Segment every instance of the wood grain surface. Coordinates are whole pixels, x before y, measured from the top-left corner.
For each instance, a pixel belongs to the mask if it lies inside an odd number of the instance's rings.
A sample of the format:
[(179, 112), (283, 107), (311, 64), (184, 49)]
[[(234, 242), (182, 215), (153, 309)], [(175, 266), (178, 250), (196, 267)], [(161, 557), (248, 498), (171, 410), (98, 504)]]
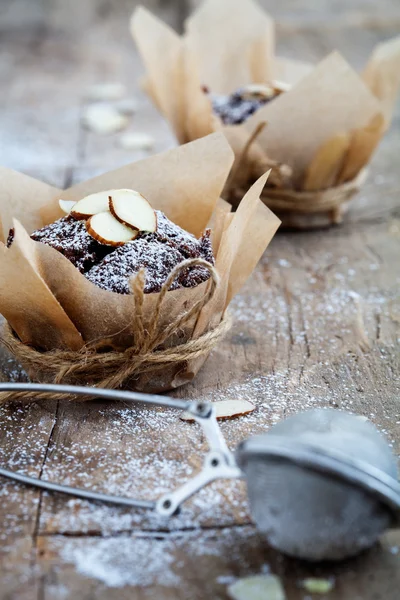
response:
[[(400, 450), (400, 295), (400, 169), (400, 108), (371, 165), (369, 178), (342, 226), (312, 233), (278, 233), (243, 292), (233, 302), (234, 328), (214, 352), (192, 384), (175, 392), (178, 397), (212, 400), (230, 398), (249, 398), (257, 407), (253, 413), (221, 424), (231, 448), (253, 433), (262, 432), (284, 416), (309, 407), (334, 406), (366, 416), (384, 432), (398, 457)], [(283, 557), (266, 546), (251, 523), (243, 482), (215, 483), (187, 503), (180, 514), (167, 522), (148, 514), (42, 493), (2, 481), (0, 488), (0, 600), (112, 599), (227, 599), (227, 585), (236, 578), (270, 572), (281, 578), (288, 600), (314, 599), (301, 586), (305, 576), (332, 577), (334, 588), (326, 597), (332, 600), (397, 600), (400, 587), (400, 533), (386, 534), (379, 545), (358, 558), (339, 565), (312, 566)], [(142, 68), (126, 25), (134, 2), (112, 1), (13, 0), (0, 5), (1, 163), (61, 187), (147, 155), (147, 151), (126, 151), (119, 146), (120, 134), (101, 137), (85, 130), (80, 123), (88, 87), (106, 81), (122, 82), (139, 106), (128, 130), (153, 135), (156, 152), (172, 147), (175, 142), (167, 126), (138, 87)], [(181, 421), (173, 411), (150, 410), (100, 402), (74, 404), (46, 402), (0, 408), (0, 463), (35, 476), (132, 496), (153, 498), (178, 485), (199, 467), (206, 445), (196, 425)], [(278, 20), (278, 51), (287, 56), (316, 61), (337, 47), (359, 69), (376, 43), (400, 32), (400, 6), (397, 0), (360, 0), (325, 2), (267, 0), (262, 3)], [(178, 30), (194, 1), (145, 2)], [(25, 375), (4, 351), (0, 354), (3, 378), (21, 379)]]

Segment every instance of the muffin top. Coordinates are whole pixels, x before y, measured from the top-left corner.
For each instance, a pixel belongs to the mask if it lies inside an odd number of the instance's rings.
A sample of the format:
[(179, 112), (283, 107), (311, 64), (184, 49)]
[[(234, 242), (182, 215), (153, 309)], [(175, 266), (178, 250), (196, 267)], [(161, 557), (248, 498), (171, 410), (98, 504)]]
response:
[[(198, 239), (168, 219), (164, 213), (146, 209), (145, 214), (140, 212), (141, 198), (137, 207), (135, 192), (128, 190), (112, 190), (89, 196), (77, 203), (60, 201), (60, 206), (71, 211), (67, 215), (31, 234), (32, 239), (50, 246), (62, 254), (90, 281), (100, 288), (121, 294), (130, 294), (129, 279), (144, 268), (146, 277), (144, 293), (159, 292), (172, 270), (188, 258), (201, 258), (214, 265), (214, 260), (209, 229)], [(188, 267), (178, 275), (170, 288), (195, 287), (209, 278), (209, 271), (202, 266)], [(7, 244), (11, 246), (13, 239), (13, 232), (11, 229)], [(115, 207), (110, 203), (116, 198)], [(141, 222), (145, 228), (150, 230), (140, 229)], [(111, 209), (107, 211), (107, 202)]]
[(287, 85), (281, 82), (274, 81), (268, 84), (251, 84), (240, 88), (228, 95), (217, 94), (210, 92), (205, 86), (204, 91), (209, 95), (211, 102), (213, 111), (219, 118), (224, 125), (235, 125), (243, 123), (253, 114), (263, 106), (274, 99), (279, 95), (289, 89)]

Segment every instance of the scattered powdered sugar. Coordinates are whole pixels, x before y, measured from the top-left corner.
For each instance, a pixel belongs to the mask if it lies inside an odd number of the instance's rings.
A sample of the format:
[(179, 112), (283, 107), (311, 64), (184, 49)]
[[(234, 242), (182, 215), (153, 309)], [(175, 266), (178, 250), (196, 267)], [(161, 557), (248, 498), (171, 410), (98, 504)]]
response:
[[(141, 268), (145, 269), (146, 276), (144, 292), (148, 293), (160, 291), (169, 274), (184, 258), (180, 252), (171, 245), (160, 242), (157, 237), (152, 236), (148, 239), (143, 237), (127, 243), (114, 251), (86, 274), (87, 279), (99, 287), (108, 290), (121, 294), (130, 294), (129, 280), (132, 275), (138, 273)], [(179, 285), (175, 281), (170, 289), (176, 289)]]
[[(188, 599), (193, 591), (191, 583), (185, 580), (186, 557), (190, 557), (190, 561), (200, 561), (204, 564), (218, 564), (221, 573), (215, 582), (223, 588), (237, 579), (237, 574), (253, 568), (259, 573), (269, 573), (269, 566), (263, 560), (262, 541), (252, 527), (234, 527), (216, 531), (194, 531), (183, 534), (152, 534), (121, 535), (115, 538), (96, 538), (75, 540), (56, 538), (54, 542), (55, 549), (59, 552), (63, 560), (74, 565), (78, 572), (87, 577), (98, 580), (109, 587), (137, 586), (142, 588), (148, 586), (158, 586), (168, 588), (179, 588), (181, 594), (186, 591)], [(245, 549), (249, 552), (257, 551), (260, 556), (259, 561), (254, 565), (246, 554)]]
[[(392, 445), (396, 423), (400, 422), (400, 409), (384, 395), (388, 376), (392, 392), (400, 382), (399, 374), (386, 371), (393, 341), (368, 346), (368, 341), (380, 338), (376, 315), (383, 320), (389, 316), (390, 299), (395, 297), (395, 290), (382, 291), (374, 284), (363, 290), (351, 285), (354, 275), (344, 256), (327, 286), (318, 270), (310, 272), (307, 284), (281, 279), (296, 269), (296, 257), (289, 254), (288, 265), (271, 260), (268, 273), (276, 285), (266, 285), (261, 270), (256, 271), (251, 282), (231, 304), (235, 325), (231, 335), (230, 351), (243, 352), (245, 367), (238, 374), (233, 370), (218, 377), (218, 385), (206, 386), (200, 394), (195, 384), (184, 389), (186, 397), (210, 401), (242, 398), (255, 404), (256, 411), (238, 418), (220, 422), (220, 427), (232, 451), (242, 439), (266, 430), (285, 416), (308, 408), (332, 406), (362, 414), (376, 424)], [(168, 520), (150, 512), (105, 505), (47, 494), (42, 495), (39, 524), (40, 532), (47, 534), (54, 551), (83, 575), (109, 587), (158, 585), (169, 588), (189, 586), (185, 573), (185, 555), (196, 561), (209, 559), (217, 562), (221, 592), (240, 575), (257, 574), (268, 568), (249, 556), (248, 549), (253, 543), (262, 562), (263, 552), (251, 523), (244, 481), (219, 481), (205, 488), (184, 505), (180, 513)], [(58, 411), (44, 404), (18, 407), (0, 407), (0, 424), (3, 442), (0, 452), (1, 462), (20, 472), (37, 475), (45, 458), (46, 445), (52, 436), (42, 474), (43, 478), (115, 494), (152, 500), (180, 485), (198, 471), (207, 448), (198, 425), (182, 422), (177, 411), (141, 408), (119, 404), (94, 403), (74, 406), (60, 404)], [(11, 548), (10, 538), (30, 534), (39, 505), (39, 493), (32, 490), (21, 493), (21, 487), (8, 483), (0, 488), (4, 522), (3, 549)], [(364, 380), (371, 377), (368, 364), (376, 364), (380, 379), (367, 387)], [(365, 339), (368, 363), (354, 347), (354, 339)], [(223, 358), (223, 344), (211, 354), (209, 370)], [(324, 271), (329, 269), (329, 255), (323, 255)], [(252, 286), (260, 286), (264, 293), (254, 295)], [(13, 378), (20, 378), (12, 363)], [(57, 588), (62, 598), (63, 588), (61, 583)]]
[(75, 541), (71, 543), (67, 540), (62, 542), (61, 555), (66, 562), (73, 562), (79, 573), (105, 583), (108, 587), (137, 586), (161, 585), (166, 587), (179, 586), (180, 578), (175, 574), (174, 569), (173, 543), (168, 540), (152, 540), (126, 536), (118, 536), (117, 538), (91, 539), (77, 545)]
[(168, 587), (179, 585), (179, 578), (174, 572), (173, 567), (174, 559), (172, 551), (174, 545), (168, 540), (158, 540), (155, 544), (153, 540), (118, 536), (120, 537), (86, 541), (77, 547), (75, 542), (71, 544), (64, 542), (61, 552), (62, 558), (68, 562), (73, 562), (80, 573), (103, 582), (110, 587), (160, 585)]
[[(168, 442), (162, 443), (154, 442), (154, 451), (147, 449), (145, 432), (138, 433), (136, 438), (130, 437), (125, 449), (123, 459), (117, 457), (107, 442), (91, 443), (89, 448), (84, 444), (76, 443), (66, 451), (57, 450), (57, 455), (47, 460), (43, 478), (70, 483), (86, 488), (94, 487), (113, 494), (154, 501), (163, 494), (174, 489), (192, 477), (200, 466), (204, 449), (195, 451), (201, 437), (198, 429), (193, 435), (193, 447), (186, 456), (182, 454), (171, 458), (179, 447), (180, 427), (175, 421), (173, 426), (176, 430), (176, 440), (171, 439), (172, 427), (166, 432)], [(215, 524), (232, 525), (236, 520), (249, 522), (248, 508), (242, 481), (215, 482), (201, 491), (183, 506), (179, 514), (169, 519), (161, 517), (151, 511), (124, 508), (93, 503), (72, 498), (61, 503), (46, 493), (42, 508), (43, 525), (55, 532), (72, 534), (82, 532), (100, 532), (104, 535), (137, 529), (156, 530), (180, 530)], [(118, 435), (116, 427), (113, 436), (115, 441)], [(102, 474), (96, 478), (96, 473)]]

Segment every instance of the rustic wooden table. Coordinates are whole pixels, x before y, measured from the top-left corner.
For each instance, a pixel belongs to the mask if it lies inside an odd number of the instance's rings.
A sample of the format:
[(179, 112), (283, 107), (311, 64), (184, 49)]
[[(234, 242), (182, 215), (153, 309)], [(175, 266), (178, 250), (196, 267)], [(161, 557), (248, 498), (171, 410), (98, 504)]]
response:
[[(248, 398), (258, 406), (253, 415), (223, 423), (222, 429), (232, 447), (251, 433), (262, 431), (286, 415), (308, 407), (333, 406), (365, 415), (384, 432), (398, 455), (400, 448), (399, 372), (400, 302), (399, 111), (374, 160), (367, 185), (354, 201), (345, 224), (325, 232), (278, 234), (249, 282), (234, 303), (235, 327), (203, 367), (194, 383), (178, 391), (176, 396), (201, 399)], [(237, 577), (270, 572), (280, 576), (289, 600), (316, 598), (300, 587), (304, 577), (321, 576), (335, 579), (330, 600), (396, 600), (400, 586), (400, 533), (386, 534), (379, 545), (362, 556), (339, 565), (313, 566), (287, 559), (266, 547), (251, 524), (242, 483), (221, 483), (210, 486), (185, 506), (181, 514), (168, 522), (145, 514), (42, 493), (19, 486), (0, 482), (1, 599), (180, 599), (227, 598), (226, 586)], [(126, 27), (133, 2), (93, 1), (69, 3), (58, 0), (16, 0), (0, 4), (1, 163), (62, 187), (108, 169), (143, 157), (145, 153), (122, 150), (118, 145), (118, 136), (100, 137), (85, 131), (79, 122), (87, 87), (103, 81), (123, 82), (140, 104), (130, 128), (156, 137), (155, 152), (174, 146), (169, 129), (139, 90), (137, 80), (142, 70)], [(198, 467), (205, 445), (197, 427), (180, 421), (172, 411), (151, 411), (97, 402), (76, 405), (50, 402), (0, 408), (0, 458), (13, 468), (35, 476), (145, 498), (174, 487)], [(316, 3), (311, 0), (263, 1), (278, 21), (278, 47), (282, 54), (316, 61), (336, 47), (359, 69), (376, 43), (400, 31), (400, 7), (397, 0), (338, 0)], [(177, 29), (194, 1), (146, 2)], [(20, 369), (3, 353), (1, 358), (6, 377), (21, 378)]]

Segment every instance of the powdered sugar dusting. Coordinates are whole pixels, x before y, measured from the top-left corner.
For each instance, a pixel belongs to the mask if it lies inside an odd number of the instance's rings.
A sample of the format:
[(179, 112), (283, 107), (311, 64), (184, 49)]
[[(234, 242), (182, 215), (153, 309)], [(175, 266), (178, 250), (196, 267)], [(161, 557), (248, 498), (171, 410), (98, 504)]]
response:
[[(157, 238), (149, 239), (141, 238), (125, 244), (113, 252), (97, 265), (93, 267), (86, 276), (90, 281), (99, 287), (121, 294), (130, 294), (129, 278), (138, 272), (143, 267), (146, 273), (145, 293), (159, 292), (164, 282), (173, 268), (183, 261), (182, 254), (172, 246), (159, 242)], [(175, 281), (170, 289), (176, 289), (179, 285)]]
[[(145, 538), (139, 534), (132, 536), (125, 535), (115, 538), (79, 540), (57, 540), (55, 546), (65, 562), (73, 563), (79, 573), (100, 581), (110, 587), (136, 586), (143, 588), (150, 585), (162, 588), (179, 588), (180, 594), (185, 590), (189, 599), (193, 591), (193, 586), (185, 578), (186, 556), (190, 556), (190, 560), (201, 561), (206, 564), (211, 562), (220, 563), (220, 574), (216, 582), (223, 590), (228, 583), (236, 580), (237, 574), (253, 568), (255, 572), (268, 573), (269, 565), (263, 561), (263, 554), (261, 541), (252, 527), (222, 529), (217, 532), (190, 532), (183, 534), (157, 534), (157, 538), (147, 534)], [(248, 553), (258, 550), (260, 557), (258, 564), (252, 564), (246, 554), (246, 549)], [(225, 560), (229, 555), (229, 563)]]
[(167, 587), (179, 586), (180, 580), (174, 570), (173, 544), (168, 540), (159, 540), (155, 543), (148, 539), (133, 538), (128, 536), (97, 540), (90, 540), (77, 546), (75, 542), (71, 543), (63, 542), (61, 552), (62, 558), (68, 562), (73, 562), (80, 573), (88, 577), (102, 581), (109, 587), (122, 587), (126, 585), (137, 586), (161, 585)]
[(56, 221), (31, 234), (32, 239), (50, 246), (65, 256), (80, 272), (84, 273), (90, 269), (114, 249), (99, 243), (88, 234), (84, 220), (76, 220), (72, 217), (67, 216)]

